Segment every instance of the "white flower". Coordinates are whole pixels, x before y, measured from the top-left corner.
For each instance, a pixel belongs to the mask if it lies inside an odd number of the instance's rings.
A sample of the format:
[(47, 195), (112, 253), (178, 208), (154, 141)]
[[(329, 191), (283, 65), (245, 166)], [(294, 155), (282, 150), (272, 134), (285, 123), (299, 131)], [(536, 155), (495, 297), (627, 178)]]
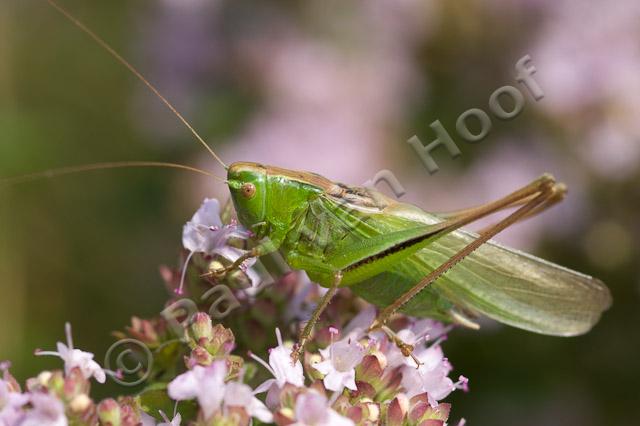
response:
[(269, 379), (260, 385), (255, 389), (254, 393), (258, 394), (268, 390), (274, 385), (281, 389), (287, 382), (299, 387), (304, 386), (304, 377), (302, 364), (298, 361), (293, 365), (291, 357), (292, 349), (284, 346), (279, 329), (276, 329), (276, 333), (278, 344), (277, 348), (272, 348), (269, 353), (269, 364), (251, 353), (252, 358), (264, 366), (275, 378)]
[(0, 379), (0, 425), (11, 425), (16, 424), (19, 418), (23, 415), (22, 406), (26, 404), (29, 400), (29, 395), (11, 391), (10, 385), (7, 381)]
[(365, 351), (361, 344), (351, 338), (347, 338), (330, 344), (329, 347), (320, 351), (323, 357), (324, 361), (314, 364), (313, 367), (325, 376), (323, 380), (326, 389), (334, 391), (341, 391), (346, 387), (352, 390), (357, 390), (355, 379), (355, 367), (362, 361)]
[(12, 391), (10, 384), (6, 381), (0, 378), (0, 411), (8, 407), (20, 407), (27, 403), (29, 399), (28, 395), (17, 392)]
[(40, 392), (31, 393), (30, 400), (33, 407), (31, 410), (27, 411), (23, 419), (19, 422), (19, 426), (67, 426), (68, 422), (64, 412), (64, 406), (62, 402), (52, 395)]
[(18, 424), (19, 420), (24, 416), (24, 411), (17, 407), (9, 406), (0, 409), (0, 425), (13, 425)]
[(224, 380), (227, 373), (227, 369), (224, 361), (216, 361), (207, 367), (197, 365), (193, 369), (178, 376), (168, 385), (168, 393), (171, 398), (175, 400), (188, 400), (196, 398), (200, 407), (204, 414), (205, 418), (209, 418), (217, 409), (219, 409), (224, 398)]
[[(363, 309), (344, 327), (343, 334), (345, 338), (349, 337), (355, 340), (358, 340), (368, 334), (367, 331), (369, 327), (374, 321), (376, 317), (376, 309), (374, 305), (370, 305)], [(377, 331), (373, 334), (379, 333)]]
[(238, 382), (231, 382), (226, 385), (224, 403), (225, 407), (241, 407), (245, 409), (249, 415), (256, 418), (264, 423), (273, 423), (273, 415), (263, 403), (259, 399), (255, 397), (253, 391), (248, 385)]
[(106, 375), (104, 371), (97, 362), (93, 360), (94, 354), (82, 351), (78, 349), (74, 349), (71, 332), (71, 327), (70, 323), (65, 323), (65, 332), (67, 340), (67, 345), (60, 342), (56, 343), (57, 351), (37, 351), (35, 355), (51, 355), (60, 357), (64, 362), (65, 373), (68, 374), (73, 368), (79, 368), (84, 378), (87, 379), (94, 377), (100, 383), (104, 383), (106, 379)]
[(295, 412), (296, 420), (293, 426), (353, 426), (354, 422), (346, 417), (342, 416), (329, 407), (328, 401), (325, 396), (320, 394), (312, 390), (299, 395), (296, 400)]
[(169, 420), (167, 416), (166, 416), (164, 412), (160, 411), (160, 413), (164, 420), (164, 422), (159, 423), (154, 426), (180, 426), (181, 424), (181, 417), (180, 413), (176, 413), (173, 418), (173, 419)]
[(285, 314), (285, 320), (290, 321), (301, 320), (306, 321), (310, 318), (317, 304), (317, 303), (310, 300), (310, 296), (316, 293), (321, 297), (329, 290), (311, 281), (306, 272), (302, 270), (297, 270), (292, 272), (292, 276), (295, 277), (296, 283), (294, 295), (288, 303)]
[(398, 333), (399, 337), (403, 338), (402, 334), (407, 332), (407, 331), (413, 335), (415, 339), (414, 343), (424, 338), (425, 342), (431, 341), (442, 338), (445, 338), (446, 334), (454, 327), (451, 325), (446, 325), (441, 322), (431, 319), (422, 319), (418, 320), (414, 320), (408, 329), (402, 330)]
[(192, 217), (184, 226), (182, 239), (184, 248), (192, 252), (209, 252), (211, 247), (210, 240), (217, 230), (223, 227), (220, 215), (220, 208), (218, 200), (205, 198), (201, 206)]
[(184, 248), (192, 252), (201, 252), (209, 254), (213, 254), (225, 247), (228, 239), (233, 237), (244, 238), (249, 238), (249, 232), (245, 230), (239, 225), (229, 225), (223, 226), (220, 216), (220, 206), (218, 200), (214, 199), (205, 199), (202, 205), (194, 215), (191, 220), (184, 225), (182, 239)]
[[(409, 327), (403, 329), (397, 332), (397, 337), (404, 342), (415, 347), (414, 355), (424, 349), (424, 343), (432, 340), (436, 340), (432, 346), (438, 346), (440, 342), (446, 340), (446, 334), (451, 328), (451, 326), (447, 326), (437, 321), (429, 319), (423, 319), (421, 320), (414, 320)], [(386, 353), (387, 361), (390, 368), (394, 368), (403, 364), (415, 369), (416, 364), (413, 358), (405, 356), (395, 344), (389, 346)]]
[[(205, 198), (201, 206), (183, 228), (182, 240), (184, 248), (190, 251), (183, 267), (180, 284), (176, 294), (182, 294), (187, 267), (194, 253), (217, 254), (234, 262), (244, 251), (228, 246), (227, 243), (230, 238), (248, 239), (251, 233), (238, 224), (223, 225), (220, 215), (220, 206), (218, 200)], [(251, 270), (246, 271), (253, 287), (259, 283), (259, 278), (255, 272)], [(244, 267), (251, 266), (245, 262)]]
[[(225, 361), (215, 361), (209, 367), (196, 366), (191, 370), (176, 377), (168, 386), (168, 392), (170, 397), (175, 400), (186, 400), (196, 398), (203, 412), (205, 419), (209, 418), (218, 410), (230, 407), (241, 407), (252, 417), (256, 417), (265, 424), (273, 421), (273, 415), (262, 402), (255, 397), (253, 391), (248, 385), (237, 382), (224, 383), (227, 372)], [(174, 418), (170, 423), (165, 423), (172, 426), (180, 424), (180, 418)]]
[(430, 405), (436, 406), (438, 401), (443, 399), (456, 389), (460, 388), (465, 389), (468, 380), (461, 375), (458, 382), (454, 383), (448, 376), (452, 369), (451, 365), (443, 355), (442, 348), (436, 344), (430, 347), (415, 351), (414, 355), (419, 359), (422, 364), (416, 370), (415, 366), (404, 366), (402, 372), (402, 386), (404, 387), (409, 398), (427, 391)]

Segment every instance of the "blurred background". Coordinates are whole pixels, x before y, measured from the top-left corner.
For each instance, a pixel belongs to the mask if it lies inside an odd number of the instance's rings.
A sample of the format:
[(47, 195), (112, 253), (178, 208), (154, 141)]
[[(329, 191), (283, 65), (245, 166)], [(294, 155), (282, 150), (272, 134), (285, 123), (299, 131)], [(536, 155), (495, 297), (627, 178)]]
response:
[[(61, 3), (107, 40), (165, 94), (227, 162), (247, 160), (318, 172), (332, 179), (358, 185), (373, 177), (381, 169), (391, 170), (408, 193), (401, 198), (433, 212), (461, 208), (492, 200), (548, 171), (569, 185), (570, 193), (564, 204), (501, 235), (498, 240), (604, 280), (613, 292), (614, 305), (590, 334), (572, 339), (545, 337), (491, 323), (479, 332), (455, 331), (444, 347), (458, 373), (470, 377), (471, 393), (453, 393), (453, 420), (464, 416), (470, 425), (637, 425), (640, 403), (640, 331), (640, 275), (638, 271), (640, 180), (640, 1), (463, 0), (266, 1), (178, 0), (93, 2), (65, 0)], [(167, 296), (157, 268), (162, 264), (175, 265), (179, 257), (182, 226), (206, 196), (225, 198), (225, 188), (215, 181), (180, 171), (133, 169), (89, 173), (0, 188), (0, 359), (13, 359), (13, 374), (22, 380), (60, 362), (32, 356), (34, 348), (52, 348), (63, 336), (63, 322), (71, 321), (77, 346), (95, 353), (100, 362), (112, 341), (111, 330), (121, 329), (133, 315), (154, 316), (161, 310)], [(223, 172), (163, 105), (140, 82), (42, 0), (0, 2), (0, 176), (5, 177), (52, 168), (103, 161), (146, 160), (179, 162)], [(490, 93), (504, 85), (517, 86), (526, 97), (523, 112), (511, 121), (492, 120), (493, 127), (484, 141), (468, 144), (455, 133), (456, 117), (471, 107), (487, 110)], [(442, 170), (430, 176), (406, 140), (416, 134), (425, 144), (436, 138), (429, 124), (438, 118), (463, 150), (460, 158), (452, 159), (443, 148), (433, 154)], [(546, 95), (536, 102), (515, 79), (517, 60), (528, 53), (538, 72), (533, 76)], [(95, 387), (98, 396), (110, 387)]]

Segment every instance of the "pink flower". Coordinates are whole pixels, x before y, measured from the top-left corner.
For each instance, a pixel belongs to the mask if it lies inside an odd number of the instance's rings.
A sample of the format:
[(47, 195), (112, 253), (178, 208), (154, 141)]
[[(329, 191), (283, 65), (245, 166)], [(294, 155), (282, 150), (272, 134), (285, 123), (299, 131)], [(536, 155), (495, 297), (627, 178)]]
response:
[(224, 403), (226, 407), (240, 407), (245, 409), (249, 415), (256, 418), (264, 423), (273, 423), (273, 415), (263, 403), (253, 395), (255, 394), (248, 385), (238, 382), (231, 382), (226, 385)]
[(357, 390), (355, 379), (355, 367), (360, 364), (364, 356), (364, 349), (361, 344), (351, 338), (347, 338), (331, 344), (326, 349), (320, 350), (324, 360), (313, 365), (316, 370), (325, 375), (323, 382), (326, 389), (334, 391), (342, 391), (345, 387), (352, 390)]
[(64, 362), (65, 374), (68, 374), (74, 368), (79, 368), (86, 380), (93, 377), (100, 383), (106, 382), (106, 376), (105, 372), (96, 361), (93, 360), (94, 354), (82, 351), (78, 349), (74, 349), (73, 344), (70, 323), (65, 323), (65, 330), (67, 341), (67, 345), (60, 342), (56, 343), (57, 351), (36, 351), (35, 355), (51, 355), (60, 357)]
[(335, 410), (331, 409), (325, 396), (313, 391), (309, 391), (298, 396), (296, 400), (295, 412), (296, 422), (292, 425), (299, 426), (354, 426), (353, 421), (338, 414)]
[[(184, 248), (190, 251), (183, 268), (179, 287), (175, 293), (182, 294), (187, 267), (194, 253), (217, 254), (230, 260), (234, 261), (240, 257), (243, 251), (226, 245), (229, 239), (234, 238), (247, 239), (252, 235), (239, 224), (223, 225), (220, 215), (220, 206), (218, 200), (205, 198), (201, 206), (183, 228), (182, 240)], [(259, 278), (255, 272), (247, 268), (246, 272), (254, 288), (259, 282)], [(248, 261), (245, 266), (250, 266)]]
[[(424, 350), (424, 343), (432, 340), (439, 339), (431, 346), (438, 346), (441, 341), (446, 339), (446, 334), (451, 328), (451, 326), (447, 326), (437, 321), (430, 319), (420, 319), (412, 322), (410, 326), (397, 332), (397, 336), (406, 343), (412, 345), (416, 348), (416, 353)], [(400, 350), (394, 345), (388, 349), (386, 355), (389, 366), (394, 367), (404, 364), (410, 367), (416, 368), (415, 361), (410, 357), (404, 356)]]
[(227, 369), (224, 361), (217, 361), (206, 367), (197, 365), (191, 370), (176, 377), (168, 386), (168, 393), (171, 398), (175, 400), (188, 400), (196, 398), (205, 418), (209, 418), (218, 409), (219, 409), (224, 398), (224, 380), (227, 373)]
[[(168, 386), (169, 396), (175, 400), (186, 400), (196, 398), (203, 412), (205, 419), (209, 418), (217, 411), (232, 407), (242, 407), (251, 417), (255, 417), (264, 423), (270, 423), (273, 419), (272, 414), (263, 403), (254, 396), (254, 392), (248, 385), (237, 382), (224, 383), (227, 372), (225, 361), (217, 361), (206, 367), (198, 365), (191, 370), (175, 378)], [(173, 426), (176, 418), (169, 424)], [(179, 418), (176, 424), (180, 424)]]
[(173, 418), (173, 419), (169, 420), (169, 418), (162, 412), (160, 412), (160, 413), (164, 420), (164, 422), (159, 423), (155, 426), (179, 426), (181, 425), (181, 421), (182, 419), (180, 413), (176, 413)]
[(405, 388), (408, 398), (426, 392), (428, 395), (430, 404), (435, 407), (438, 401), (444, 399), (453, 391), (459, 388), (466, 389), (468, 381), (464, 376), (460, 376), (459, 382), (454, 383), (448, 376), (452, 369), (451, 365), (443, 355), (442, 348), (436, 344), (428, 348), (413, 352), (422, 364), (417, 369), (412, 366), (404, 366), (402, 372), (402, 386)]
[(311, 316), (316, 304), (310, 301), (310, 296), (316, 292), (322, 295), (328, 290), (311, 281), (306, 272), (302, 270), (297, 270), (291, 273), (296, 275), (296, 288), (293, 296), (288, 303), (286, 309), (285, 318), (287, 321), (306, 320), (311, 317)]
[(200, 252), (210, 254), (214, 254), (226, 247), (227, 241), (231, 238), (235, 237), (240, 238), (247, 238), (251, 235), (238, 224), (223, 226), (220, 215), (220, 206), (218, 200), (214, 199), (205, 199), (200, 207), (193, 216), (191, 220), (184, 225), (182, 239), (184, 248), (192, 252)]
[(251, 353), (252, 358), (261, 364), (273, 375), (274, 379), (269, 379), (264, 382), (255, 389), (254, 393), (258, 394), (267, 391), (274, 385), (281, 389), (287, 382), (299, 387), (304, 386), (304, 377), (302, 364), (298, 361), (293, 365), (291, 359), (292, 349), (284, 345), (279, 329), (275, 329), (278, 342), (278, 347), (270, 349), (269, 356), (269, 364)]
[(344, 327), (343, 334), (345, 338), (349, 337), (355, 340), (357, 340), (365, 336), (370, 325), (372, 324), (376, 317), (376, 309), (374, 305), (369, 305), (364, 309), (363, 309)]
[(12, 391), (9, 383), (4, 380), (0, 379), (0, 425), (11, 425), (17, 423), (18, 419), (23, 415), (22, 406), (26, 404), (29, 400), (29, 395)]
[(31, 394), (30, 401), (33, 407), (31, 410), (27, 411), (24, 417), (19, 423), (20, 426), (67, 426), (68, 422), (64, 410), (64, 406), (62, 402), (52, 395), (45, 393), (37, 392)]

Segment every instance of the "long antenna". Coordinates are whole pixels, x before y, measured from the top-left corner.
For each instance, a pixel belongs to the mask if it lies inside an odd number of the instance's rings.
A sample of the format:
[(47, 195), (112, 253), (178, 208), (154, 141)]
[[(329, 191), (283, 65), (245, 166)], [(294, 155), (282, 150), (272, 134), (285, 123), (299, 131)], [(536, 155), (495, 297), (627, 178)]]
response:
[(118, 53), (105, 41), (87, 27), (80, 21), (53, 0), (46, 0), (49, 4), (90, 37), (110, 54), (119, 62), (127, 68), (155, 94), (177, 117), (195, 137), (222, 166), (227, 169), (226, 165), (221, 159), (209, 146), (188, 122), (164, 96), (134, 67)]
[(38, 179), (55, 177), (82, 172), (109, 169), (135, 167), (160, 167), (178, 169), (189, 171), (205, 175), (224, 182), (225, 180), (206, 171), (193, 167), (185, 165), (172, 163), (147, 161), (124, 161), (120, 162), (112, 162), (89, 164), (78, 166), (74, 166), (50, 170), (3, 179), (0, 179), (0, 187), (33, 181)]

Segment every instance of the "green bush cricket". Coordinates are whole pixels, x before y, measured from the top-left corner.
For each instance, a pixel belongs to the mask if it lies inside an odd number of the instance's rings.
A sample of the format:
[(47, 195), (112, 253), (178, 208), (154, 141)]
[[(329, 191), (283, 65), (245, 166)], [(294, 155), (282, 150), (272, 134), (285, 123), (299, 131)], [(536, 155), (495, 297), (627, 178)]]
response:
[[(303, 346), (322, 310), (339, 286), (349, 286), (355, 293), (384, 309), (370, 328), (381, 328), (393, 338), (407, 356), (413, 349), (397, 339), (384, 324), (396, 310), (419, 317), (428, 317), (475, 327), (470, 317), (480, 314), (519, 328), (548, 335), (571, 336), (588, 332), (611, 302), (609, 290), (598, 280), (488, 240), (513, 223), (547, 208), (562, 198), (566, 189), (549, 175), (544, 175), (525, 187), (499, 200), (476, 208), (444, 215), (428, 213), (412, 205), (395, 201), (374, 190), (338, 184), (314, 174), (249, 163), (234, 163), (228, 169), (228, 185), (240, 222), (265, 240), (230, 267), (238, 266), (245, 257), (262, 255), (278, 248), (292, 268), (305, 270), (313, 280), (329, 289), (302, 333), (299, 342)], [(478, 234), (462, 231), (460, 227), (492, 213), (509, 207), (519, 207), (514, 213)]]
[[(394, 341), (406, 356), (411, 356), (413, 348), (399, 339), (385, 323), (396, 311), (474, 327), (473, 317), (483, 315), (512, 326), (547, 335), (572, 336), (588, 332), (611, 303), (611, 296), (606, 286), (598, 280), (491, 241), (492, 237), (516, 222), (541, 212), (562, 199), (567, 189), (547, 174), (528, 185), (499, 200), (473, 208), (446, 214), (430, 213), (410, 204), (398, 202), (374, 190), (337, 183), (316, 174), (245, 162), (237, 162), (227, 167), (172, 105), (132, 66), (99, 37), (54, 2), (49, 0), (50, 4), (96, 41), (151, 89), (227, 170), (226, 180), (197, 169), (177, 164), (150, 162), (107, 163), (56, 170), (5, 181), (12, 182), (93, 169), (139, 166), (182, 168), (212, 176), (227, 183), (239, 221), (256, 235), (253, 248), (226, 269), (215, 274), (221, 274), (240, 266), (244, 260), (278, 250), (292, 268), (306, 271), (312, 280), (329, 289), (302, 331), (293, 358), (300, 355), (316, 321), (339, 287), (347, 286), (358, 295), (383, 309), (369, 329), (381, 329)], [(461, 230), (463, 226), (504, 209), (516, 209), (510, 215), (477, 234)]]

